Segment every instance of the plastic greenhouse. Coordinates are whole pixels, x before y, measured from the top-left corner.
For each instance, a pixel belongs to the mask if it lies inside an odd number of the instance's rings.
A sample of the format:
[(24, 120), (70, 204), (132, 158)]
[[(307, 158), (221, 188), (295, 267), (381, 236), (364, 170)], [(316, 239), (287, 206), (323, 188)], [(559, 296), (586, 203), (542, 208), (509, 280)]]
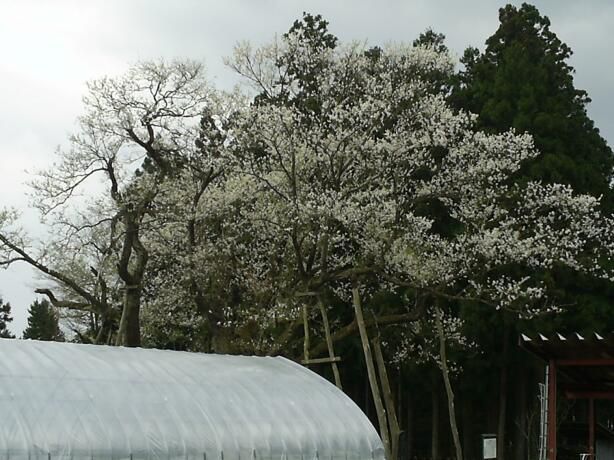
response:
[(260, 459), (343, 459), (384, 459), (383, 446), (370, 421), (346, 395), (325, 379), (285, 358), (232, 356), (61, 343), (0, 339), (0, 460), (115, 459), (253, 460)]

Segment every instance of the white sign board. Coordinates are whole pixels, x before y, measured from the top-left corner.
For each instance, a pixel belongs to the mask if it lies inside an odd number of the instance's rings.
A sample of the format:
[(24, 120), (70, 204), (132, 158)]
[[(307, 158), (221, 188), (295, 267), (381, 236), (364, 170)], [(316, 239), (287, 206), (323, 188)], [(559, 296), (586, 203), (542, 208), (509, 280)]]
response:
[(483, 438), (483, 459), (497, 459), (497, 440), (495, 436), (490, 438)]

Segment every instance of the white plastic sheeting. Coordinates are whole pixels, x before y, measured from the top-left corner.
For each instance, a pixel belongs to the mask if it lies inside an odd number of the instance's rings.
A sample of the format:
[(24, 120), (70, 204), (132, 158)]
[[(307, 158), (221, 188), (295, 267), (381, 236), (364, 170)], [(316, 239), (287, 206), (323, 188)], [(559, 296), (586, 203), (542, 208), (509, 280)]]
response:
[(115, 459), (250, 460), (254, 459), (321, 460), (384, 459), (383, 448), (376, 431), (363, 413), (346, 395), (325, 379), (295, 363), (282, 358), (232, 356), (61, 343), (0, 339), (0, 460)]

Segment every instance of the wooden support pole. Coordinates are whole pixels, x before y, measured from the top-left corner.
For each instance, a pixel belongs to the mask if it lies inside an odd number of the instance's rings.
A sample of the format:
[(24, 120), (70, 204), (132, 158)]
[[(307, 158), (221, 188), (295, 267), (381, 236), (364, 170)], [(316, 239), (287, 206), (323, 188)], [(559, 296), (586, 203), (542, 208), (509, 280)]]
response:
[(547, 411), (548, 409), (547, 444), (547, 460), (556, 460), (557, 450), (557, 403), (557, 372), (556, 365), (554, 360), (549, 360), (549, 367), (548, 390), (548, 404)]
[(396, 460), (391, 458), (391, 450), (389, 433), (386, 412), (383, 404), (377, 379), (373, 357), (363, 315), (359, 290), (356, 286), (352, 289), (353, 297), (353, 303), (356, 319), (360, 333), (361, 341), (365, 358), (369, 383), (371, 390), (378, 419), (381, 436), (384, 446), (386, 460)]
[(318, 297), (318, 304), (322, 317), (325, 335), (329, 357), (331, 360), (331, 365), (335, 381), (336, 386), (342, 391), (342, 385), (339, 371), (337, 363), (335, 359), (334, 347), (332, 337), (330, 331), (330, 327), (327, 313), (324, 305), (320, 297)]
[(391, 451), (392, 459), (398, 459), (399, 447), (399, 440), (401, 432), (396, 414), (395, 406), (392, 394), (392, 392), (379, 339), (376, 335), (372, 341), (375, 358), (378, 370), (388, 417), (390, 433)]
[(324, 358), (317, 358), (306, 360), (301, 361), (301, 363), (305, 365), (318, 364), (324, 364), (340, 362), (342, 358), (338, 357), (326, 357)]
[(309, 354), (310, 344), (309, 329), (308, 312), (307, 305), (303, 305), (302, 310), (303, 321), (304, 329), (304, 361), (309, 363)]
[(589, 460), (595, 460), (595, 416), (594, 399), (588, 399), (588, 421), (589, 433), (588, 446)]
[(437, 333), (439, 340), (439, 350), (440, 366), (444, 383), (444, 387), (446, 391), (448, 407), (448, 412), (450, 424), (456, 455), (456, 460), (463, 460), (463, 454), (459, 431), (456, 420), (456, 413), (454, 399), (454, 393), (451, 384), (449, 374), (449, 370), (447, 362), (447, 357), (445, 336), (442, 319), (443, 313), (439, 307), (436, 299), (435, 308), (435, 318)]

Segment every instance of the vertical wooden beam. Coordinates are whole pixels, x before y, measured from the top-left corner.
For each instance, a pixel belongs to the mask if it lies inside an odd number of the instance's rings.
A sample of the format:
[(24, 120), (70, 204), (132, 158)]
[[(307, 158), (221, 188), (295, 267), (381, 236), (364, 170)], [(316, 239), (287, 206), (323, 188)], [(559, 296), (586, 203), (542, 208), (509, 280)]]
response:
[(594, 399), (588, 399), (588, 428), (589, 436), (588, 443), (589, 447), (588, 451), (590, 456), (588, 460), (595, 460), (595, 418)]
[(376, 373), (375, 366), (363, 314), (360, 295), (358, 287), (353, 287), (352, 291), (353, 295), (353, 304), (362, 344), (365, 357), (368, 378), (378, 419), (380, 433), (384, 446), (386, 460), (396, 460), (391, 458), (391, 448), (387, 415), (381, 395)]
[(557, 448), (557, 415), (556, 410), (557, 404), (557, 372), (556, 365), (554, 360), (549, 360), (549, 367), (548, 392), (548, 423), (547, 430), (548, 428), (547, 437), (547, 460), (556, 460)]
[(391, 458), (394, 460), (398, 460), (399, 446), (399, 440), (401, 432), (397, 417), (391, 388), (379, 338), (376, 334), (372, 341), (375, 358), (380, 379), (381, 386), (388, 418), (389, 429), (391, 448)]
[(463, 454), (458, 425), (456, 419), (456, 413), (454, 399), (454, 393), (451, 385), (446, 348), (446, 340), (443, 328), (443, 312), (439, 307), (437, 298), (435, 301), (435, 320), (437, 333), (439, 341), (439, 362), (446, 392), (450, 427), (452, 434), (456, 456), (456, 460), (463, 460)]
[(309, 331), (308, 310), (307, 305), (303, 305), (302, 310), (303, 321), (304, 329), (304, 360), (309, 362), (310, 355), (309, 357), (310, 342)]
[[(334, 350), (334, 346), (332, 338), (330, 331), (330, 327), (327, 312), (325, 307), (320, 297), (318, 295), (318, 303), (322, 318), (324, 327), (325, 337), (329, 354), (329, 358), (332, 360), (335, 358)], [(336, 361), (330, 361), (335, 381), (337, 387), (342, 390), (342, 385), (339, 370)]]

